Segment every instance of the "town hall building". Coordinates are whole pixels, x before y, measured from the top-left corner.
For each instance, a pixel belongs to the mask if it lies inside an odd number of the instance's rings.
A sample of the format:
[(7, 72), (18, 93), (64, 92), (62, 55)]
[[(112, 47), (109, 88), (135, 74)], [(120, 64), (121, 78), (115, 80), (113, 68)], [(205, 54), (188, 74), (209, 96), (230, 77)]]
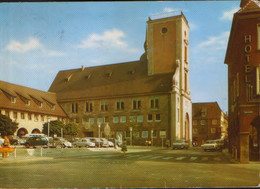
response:
[(57, 94), (57, 101), (69, 117), (70, 120), (79, 124), (81, 131), (81, 136), (89, 137), (92, 136), (126, 138), (130, 144), (137, 145), (145, 144), (146, 141), (151, 141), (153, 145), (165, 145), (166, 140), (172, 142), (178, 139), (184, 139), (192, 143), (192, 105), (190, 96), (189, 79), (189, 28), (187, 20), (181, 11), (177, 11), (163, 15), (149, 17), (146, 30), (146, 38), (144, 46), (145, 51), (140, 60), (115, 64), (92, 67), (83, 67), (76, 69), (59, 71), (49, 90)]

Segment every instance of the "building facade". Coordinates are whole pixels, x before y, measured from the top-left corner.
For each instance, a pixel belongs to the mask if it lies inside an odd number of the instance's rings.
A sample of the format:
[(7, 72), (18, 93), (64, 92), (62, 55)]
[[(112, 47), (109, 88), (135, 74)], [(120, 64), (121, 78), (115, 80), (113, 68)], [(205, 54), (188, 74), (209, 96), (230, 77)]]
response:
[(260, 160), (260, 136), (259, 138), (260, 130), (260, 72), (259, 68), (260, 62), (260, 2), (253, 0), (242, 0), (240, 4), (241, 8), (238, 12), (234, 14), (233, 20), (225, 61), (228, 66), (228, 85), (229, 113), (229, 139), (230, 147), (229, 149), (230, 153), (242, 163), (247, 163), (251, 160)]
[(205, 103), (193, 103), (192, 106), (192, 113), (193, 127), (192, 125), (193, 130), (192, 131), (193, 143), (199, 146), (202, 144), (204, 144), (206, 140), (225, 139), (223, 140), (228, 141), (227, 128), (228, 130), (228, 120), (227, 116), (220, 108), (217, 102), (209, 102)]
[(174, 12), (167, 15), (151, 16), (147, 22), (146, 38), (144, 46), (145, 52), (138, 61), (84, 68), (84, 66), (78, 69), (59, 71), (49, 90), (56, 93), (58, 102), (66, 112), (71, 120), (81, 125), (82, 131), (82, 136), (95, 136), (124, 138), (128, 139), (130, 144), (145, 144), (145, 141), (150, 140), (153, 145), (163, 145), (167, 139), (172, 142), (177, 139), (185, 139), (190, 142), (192, 134), (191, 121), (191, 105), (189, 83), (189, 63), (188, 58), (189, 40), (189, 28), (188, 23), (184, 16), (181, 12)]
[(26, 87), (9, 83), (0, 80), (0, 113), (9, 117), (14, 121), (18, 123), (18, 128), (15, 134), (20, 137), (28, 133), (41, 133), (43, 128), (43, 124), (51, 120), (66, 120), (67, 116), (65, 112), (62, 109), (57, 103), (56, 99), (56, 95), (54, 93), (46, 92)]

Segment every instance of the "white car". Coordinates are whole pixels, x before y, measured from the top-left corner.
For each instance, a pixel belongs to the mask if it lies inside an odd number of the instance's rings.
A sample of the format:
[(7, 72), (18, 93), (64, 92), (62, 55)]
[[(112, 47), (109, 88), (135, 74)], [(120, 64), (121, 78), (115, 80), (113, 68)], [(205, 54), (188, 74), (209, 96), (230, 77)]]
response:
[(105, 138), (101, 138), (101, 139), (103, 142), (102, 146), (105, 147), (114, 147), (114, 143), (110, 141)]
[(201, 145), (201, 148), (205, 151), (222, 151), (222, 147), (220, 146), (216, 140), (208, 140), (204, 143), (206, 144)]
[(95, 143), (94, 142), (90, 142), (92, 141), (88, 138), (83, 138), (81, 139), (80, 139), (77, 141), (73, 143), (74, 148), (75, 147), (80, 147), (78, 148), (83, 147), (95, 147)]
[(63, 138), (61, 137), (55, 137), (54, 139), (54, 143), (56, 146), (60, 146), (64, 148), (68, 147), (66, 148), (72, 148), (72, 143), (71, 143)]

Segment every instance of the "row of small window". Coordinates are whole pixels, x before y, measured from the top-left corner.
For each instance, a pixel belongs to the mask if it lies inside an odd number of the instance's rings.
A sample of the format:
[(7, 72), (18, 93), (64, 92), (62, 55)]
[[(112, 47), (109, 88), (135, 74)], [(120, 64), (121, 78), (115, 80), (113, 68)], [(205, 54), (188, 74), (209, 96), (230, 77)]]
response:
[[(217, 128), (210, 128), (210, 132), (211, 134), (215, 134), (217, 130), (215, 129)], [(198, 129), (197, 128), (193, 128), (192, 132), (193, 130), (193, 134), (198, 134)]]
[[(146, 130), (142, 131), (133, 131), (132, 134), (133, 138), (143, 138), (148, 139), (146, 138), (151, 138), (152, 135), (152, 138), (158, 138), (156, 137), (160, 136), (160, 138), (165, 138), (166, 131), (164, 130), (160, 130), (159, 133), (155, 130), (149, 131)], [(125, 133), (125, 137), (127, 138), (131, 137), (131, 133), (130, 131), (126, 131)], [(118, 136), (123, 136), (123, 131), (117, 131), (116, 134)], [(163, 132), (163, 136), (162, 134)]]
[[(153, 109), (159, 109), (159, 98), (157, 97), (155, 97), (150, 99), (150, 108)], [(117, 111), (121, 111), (125, 109), (125, 104), (124, 100), (117, 100), (115, 104), (115, 108)], [(132, 108), (133, 110), (137, 110), (141, 109), (141, 100), (139, 99), (133, 99), (132, 104)], [(94, 102), (86, 102), (85, 105), (85, 112), (93, 112), (94, 106)], [(108, 101), (101, 101), (100, 104), (100, 111), (108, 111)], [(77, 113), (78, 111), (78, 103), (72, 103), (71, 106), (71, 112), (73, 113)]]
[[(159, 114), (148, 114), (147, 117), (147, 122), (157, 121), (157, 122), (161, 121), (161, 115)], [(140, 123), (144, 122), (144, 116), (142, 115), (139, 115), (135, 116), (129, 116), (129, 122), (136, 122)], [(113, 123), (126, 123), (127, 119), (127, 117), (125, 116), (114, 116), (113, 119)], [(97, 118), (97, 124), (108, 123), (109, 121), (109, 117), (101, 117)], [(90, 125), (93, 125), (95, 122), (95, 118), (88, 118), (88, 120), (83, 118), (82, 121), (84, 123), (89, 122)], [(76, 120), (76, 122), (80, 122), (78, 121)]]
[[(31, 101), (27, 99), (21, 97), (22, 101), (28, 106), (30, 106), (31, 105)], [(12, 103), (15, 104), (17, 102), (17, 98), (12, 96), (9, 98)], [(41, 108), (43, 107), (43, 102), (41, 102), (39, 101), (34, 99), (35, 103)], [(54, 105), (46, 101), (46, 103), (50, 108), (54, 109), (56, 107)]]
[[(34, 116), (31, 114), (32, 113), (27, 113), (21, 112), (20, 115), (20, 119), (25, 119), (25, 115), (27, 114), (27, 116), (28, 120), (32, 120), (32, 117), (34, 117), (34, 122), (35, 121), (39, 121), (41, 118), (41, 121), (45, 121), (45, 117), (47, 116), (42, 115), (34, 114)], [(13, 112), (12, 117), (14, 119), (19, 119), (18, 112)], [(5, 113), (5, 115), (9, 117), (10, 118), (11, 118), (10, 116), (10, 112), (6, 110)], [(2, 112), (0, 109), (0, 114), (2, 114)], [(46, 119), (47, 121), (47, 118)]]
[[(212, 121), (212, 125), (217, 125), (218, 123), (217, 119), (213, 119)], [(206, 125), (206, 120), (200, 120), (200, 125)], [(193, 125), (198, 125), (198, 120), (193, 120)]]

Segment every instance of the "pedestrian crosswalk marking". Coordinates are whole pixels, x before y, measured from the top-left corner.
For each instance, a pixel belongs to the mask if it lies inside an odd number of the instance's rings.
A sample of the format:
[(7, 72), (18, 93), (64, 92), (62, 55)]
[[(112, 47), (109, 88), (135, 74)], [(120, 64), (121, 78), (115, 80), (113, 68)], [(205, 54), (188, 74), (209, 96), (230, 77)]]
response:
[(177, 157), (176, 160), (182, 160), (186, 157)]
[(145, 156), (139, 157), (143, 159), (147, 159), (155, 156), (151, 155), (147, 155), (149, 156)]
[(151, 159), (157, 159), (163, 157), (165, 156), (155, 156), (150, 158)]
[(132, 157), (130, 158), (142, 156), (140, 155), (129, 155), (126, 157)]
[(165, 157), (167, 158), (163, 158), (161, 159), (168, 160), (173, 158), (175, 157)]
[(198, 157), (191, 157), (190, 159), (191, 161), (195, 161)]

